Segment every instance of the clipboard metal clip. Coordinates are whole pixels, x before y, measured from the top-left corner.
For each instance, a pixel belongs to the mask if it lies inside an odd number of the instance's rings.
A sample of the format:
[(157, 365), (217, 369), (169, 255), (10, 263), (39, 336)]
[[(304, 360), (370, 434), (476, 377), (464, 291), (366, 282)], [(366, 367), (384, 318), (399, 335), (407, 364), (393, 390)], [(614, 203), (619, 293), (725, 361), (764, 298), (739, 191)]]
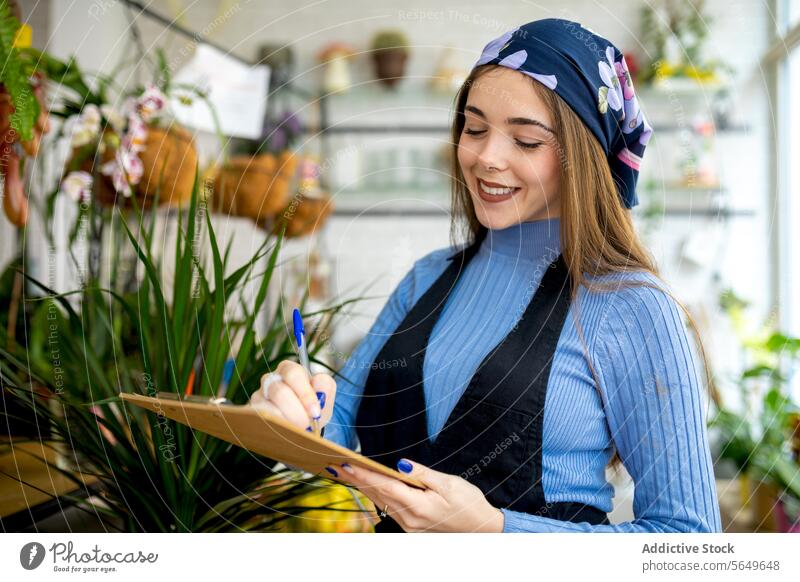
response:
[(171, 392), (157, 392), (155, 398), (205, 404), (230, 405), (236, 405), (225, 397), (214, 397), (194, 395), (182, 395)]

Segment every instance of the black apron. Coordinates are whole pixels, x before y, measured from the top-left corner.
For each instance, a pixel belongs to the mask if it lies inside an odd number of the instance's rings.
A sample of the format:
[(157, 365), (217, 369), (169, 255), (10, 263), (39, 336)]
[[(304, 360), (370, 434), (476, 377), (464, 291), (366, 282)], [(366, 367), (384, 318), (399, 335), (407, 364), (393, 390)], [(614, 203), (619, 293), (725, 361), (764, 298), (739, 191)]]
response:
[[(597, 524), (608, 523), (606, 514), (597, 508), (577, 502), (546, 503), (542, 484), (542, 439), (546, 390), (553, 357), (570, 303), (570, 280), (562, 256), (550, 264), (523, 315), (510, 333), (493, 348), (481, 363), (441, 431), (432, 443), (428, 438), (425, 397), (423, 386), (423, 361), (430, 334), (460, 274), (477, 251), (485, 234), (485, 230), (472, 245), (448, 258), (450, 265), (417, 302), (385, 344), (373, 363), (386, 362), (383, 366), (372, 366), (356, 418), (356, 428), (363, 454), (391, 468), (404, 457), (445, 473), (458, 475), (480, 488), (493, 506), (561, 520)], [(402, 528), (390, 517), (385, 517), (375, 527), (375, 532), (403, 532)], [(462, 341), (457, 336), (446, 341)]]

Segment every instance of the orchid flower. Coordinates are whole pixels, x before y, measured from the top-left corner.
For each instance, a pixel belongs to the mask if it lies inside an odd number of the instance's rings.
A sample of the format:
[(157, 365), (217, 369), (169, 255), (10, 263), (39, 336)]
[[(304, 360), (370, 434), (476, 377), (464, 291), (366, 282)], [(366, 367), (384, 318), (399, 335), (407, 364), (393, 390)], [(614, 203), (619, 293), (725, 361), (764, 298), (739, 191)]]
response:
[(83, 171), (73, 171), (68, 174), (61, 183), (61, 191), (77, 202), (82, 203), (89, 202), (93, 180), (90, 173)]

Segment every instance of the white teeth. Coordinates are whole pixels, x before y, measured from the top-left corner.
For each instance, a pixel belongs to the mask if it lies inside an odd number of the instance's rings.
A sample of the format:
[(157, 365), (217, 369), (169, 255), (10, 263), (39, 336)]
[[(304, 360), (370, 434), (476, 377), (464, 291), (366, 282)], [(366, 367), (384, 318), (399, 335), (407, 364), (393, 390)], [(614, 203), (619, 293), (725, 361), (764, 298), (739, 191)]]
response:
[(502, 195), (511, 193), (514, 190), (512, 189), (487, 188), (485, 186), (484, 190), (488, 193), (494, 195)]
[(486, 186), (483, 182), (479, 180), (480, 186), (486, 193), (493, 195), (504, 195), (512, 193), (516, 188), (493, 188)]

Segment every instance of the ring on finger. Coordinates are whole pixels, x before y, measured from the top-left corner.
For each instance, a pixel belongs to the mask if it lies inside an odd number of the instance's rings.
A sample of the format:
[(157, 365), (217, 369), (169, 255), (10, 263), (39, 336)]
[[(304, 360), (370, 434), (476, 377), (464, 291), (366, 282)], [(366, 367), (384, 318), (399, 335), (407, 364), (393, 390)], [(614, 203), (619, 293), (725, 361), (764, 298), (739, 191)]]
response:
[(283, 381), (283, 377), (279, 373), (275, 372), (271, 372), (263, 377), (261, 385), (261, 388), (263, 396), (266, 400), (268, 398), (268, 394), (269, 388), (274, 383)]

